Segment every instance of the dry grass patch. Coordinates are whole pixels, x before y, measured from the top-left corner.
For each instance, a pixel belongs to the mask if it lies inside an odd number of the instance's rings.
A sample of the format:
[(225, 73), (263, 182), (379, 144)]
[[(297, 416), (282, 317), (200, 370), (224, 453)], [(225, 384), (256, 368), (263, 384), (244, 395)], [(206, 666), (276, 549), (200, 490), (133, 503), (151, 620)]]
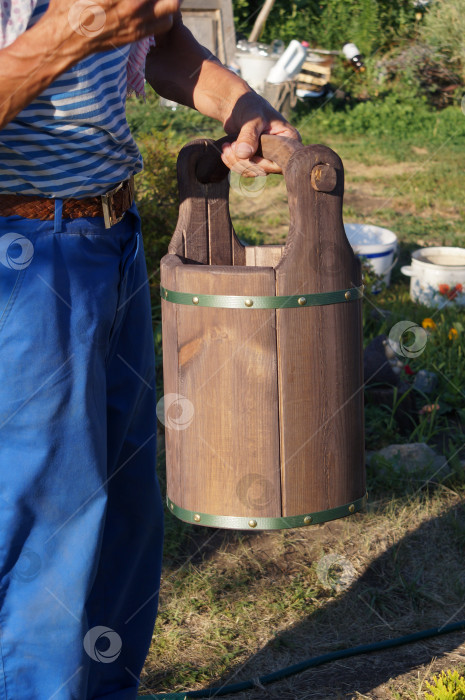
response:
[[(179, 562), (190, 559), (189, 563), (167, 572), (162, 584), (160, 610), (151, 650), (145, 669), (144, 688), (153, 692), (204, 687), (210, 683), (229, 682), (251, 678), (329, 651), (398, 636), (433, 626), (439, 626), (459, 617), (465, 594), (465, 576), (463, 568), (463, 547), (465, 543), (465, 513), (461, 493), (443, 487), (433, 494), (408, 499), (378, 502), (365, 514), (313, 528), (261, 533), (215, 532), (205, 528), (189, 528), (190, 536), (179, 556)], [(260, 689), (234, 696), (238, 699), (272, 698), (337, 697), (338, 692), (359, 692), (373, 698), (387, 698), (396, 676), (415, 675), (415, 667), (455, 650), (460, 642), (457, 635), (451, 635), (398, 650), (338, 662), (267, 687), (266, 694)], [(321, 562), (335, 554), (341, 557), (330, 577), (321, 577)], [(352, 573), (347, 581), (341, 576), (346, 565)]]

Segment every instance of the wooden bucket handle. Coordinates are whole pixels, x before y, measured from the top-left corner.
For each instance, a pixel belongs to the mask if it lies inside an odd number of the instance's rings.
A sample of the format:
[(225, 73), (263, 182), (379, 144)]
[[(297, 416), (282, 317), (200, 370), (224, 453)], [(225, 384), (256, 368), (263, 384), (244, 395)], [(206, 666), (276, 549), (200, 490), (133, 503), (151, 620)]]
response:
[[(218, 182), (227, 177), (229, 170), (224, 164), (221, 159), (222, 147), (224, 143), (230, 143), (236, 140), (237, 136), (226, 136), (209, 144), (204, 153), (197, 163), (196, 172), (196, 176), (201, 183), (206, 184), (213, 182)], [(266, 134), (260, 136), (260, 143), (257, 154), (278, 164), (284, 172), (290, 157), (296, 151), (304, 147), (302, 144), (294, 139)]]
[[(327, 292), (361, 283), (360, 265), (346, 237), (342, 217), (342, 204), (344, 184), (344, 173), (341, 159), (334, 151), (323, 145), (304, 146), (296, 140), (278, 136), (263, 134), (260, 138), (260, 154), (278, 164), (283, 172), (287, 190), (290, 216), (289, 232), (282, 256), (275, 268), (280, 277), (288, 273), (298, 279), (306, 276), (312, 279), (312, 289), (306, 292)], [(191, 142), (181, 150), (178, 160), (178, 180), (180, 195), (180, 207), (178, 223), (167, 252), (186, 258), (187, 262), (215, 265), (245, 265), (245, 248), (235, 234), (229, 212), (229, 192), (228, 169), (221, 160), (222, 144), (236, 139), (230, 135), (216, 141), (203, 139)]]

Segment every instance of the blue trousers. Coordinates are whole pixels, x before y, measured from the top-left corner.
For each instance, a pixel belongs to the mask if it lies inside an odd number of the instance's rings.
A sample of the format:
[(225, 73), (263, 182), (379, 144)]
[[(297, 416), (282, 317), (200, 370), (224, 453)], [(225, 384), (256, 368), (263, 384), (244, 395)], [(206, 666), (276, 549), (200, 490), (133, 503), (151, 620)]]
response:
[(134, 204), (121, 222), (106, 230), (100, 217), (60, 221), (59, 206), (54, 221), (27, 220), (16, 216), (0, 217), (0, 700), (135, 700), (139, 677), (152, 637), (157, 608), (163, 536), (163, 510), (156, 473), (156, 417), (155, 364), (149, 294), (139, 216)]

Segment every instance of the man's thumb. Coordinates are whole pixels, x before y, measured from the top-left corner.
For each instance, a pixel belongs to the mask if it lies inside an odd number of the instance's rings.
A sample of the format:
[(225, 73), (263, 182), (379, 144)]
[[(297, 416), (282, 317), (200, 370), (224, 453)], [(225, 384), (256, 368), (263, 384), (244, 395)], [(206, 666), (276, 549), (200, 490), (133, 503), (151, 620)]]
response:
[(258, 144), (254, 146), (254, 145), (250, 142), (254, 140), (252, 135), (245, 137), (243, 136), (241, 140), (238, 140), (242, 137), (239, 137), (236, 143), (234, 151), (237, 158), (243, 159), (247, 159), (252, 157), (256, 151)]

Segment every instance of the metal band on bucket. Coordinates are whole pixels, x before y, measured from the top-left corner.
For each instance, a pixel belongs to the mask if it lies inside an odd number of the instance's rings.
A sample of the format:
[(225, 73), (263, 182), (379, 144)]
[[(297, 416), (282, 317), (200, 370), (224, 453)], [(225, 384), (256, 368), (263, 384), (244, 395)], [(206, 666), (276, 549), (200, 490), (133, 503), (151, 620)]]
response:
[(293, 308), (334, 304), (355, 301), (363, 298), (364, 285), (331, 292), (284, 296), (246, 296), (224, 295), (208, 295), (173, 291), (160, 286), (160, 294), (162, 299), (173, 303), (196, 306), (223, 308), (258, 309)]
[(393, 249), (381, 252), (371, 253), (360, 252), (356, 252), (356, 255), (360, 257), (369, 259), (376, 258), (385, 257), (391, 255), (395, 252), (395, 248), (393, 248)]
[(212, 515), (188, 510), (176, 505), (167, 495), (167, 505), (169, 510), (180, 519), (189, 523), (211, 527), (232, 529), (257, 530), (276, 530), (307, 526), (317, 524), (347, 516), (363, 510), (366, 506), (368, 493), (362, 497), (346, 504), (327, 510), (286, 517), (263, 517), (259, 516), (243, 517)]

